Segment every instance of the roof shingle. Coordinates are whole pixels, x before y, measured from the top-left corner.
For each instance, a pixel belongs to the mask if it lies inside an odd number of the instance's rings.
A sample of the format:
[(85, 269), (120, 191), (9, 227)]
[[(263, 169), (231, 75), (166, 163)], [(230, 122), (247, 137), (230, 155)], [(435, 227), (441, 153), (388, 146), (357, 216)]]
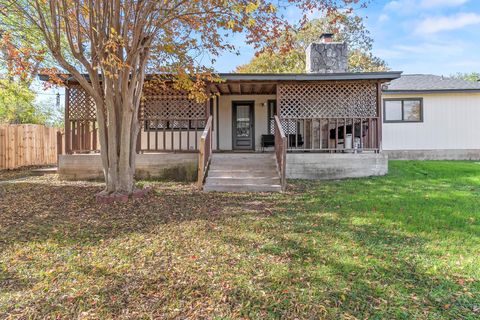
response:
[(437, 92), (468, 91), (480, 91), (480, 82), (472, 82), (464, 80), (428, 74), (406, 74), (408, 75), (403, 75), (399, 78), (392, 81), (382, 90), (387, 93), (400, 92)]

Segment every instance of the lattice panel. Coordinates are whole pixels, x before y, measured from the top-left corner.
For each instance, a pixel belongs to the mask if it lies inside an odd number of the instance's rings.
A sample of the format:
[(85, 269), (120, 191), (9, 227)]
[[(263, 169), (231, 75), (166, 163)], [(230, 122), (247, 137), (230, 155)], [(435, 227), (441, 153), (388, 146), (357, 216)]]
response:
[(141, 113), (141, 120), (173, 119), (192, 120), (206, 118), (205, 111), (205, 104), (196, 102), (195, 100), (189, 99), (188, 95), (184, 92), (179, 91), (169, 87), (167, 88), (163, 88), (159, 87), (155, 88), (144, 88), (144, 95), (142, 100)]
[(287, 135), (291, 134), (295, 134), (299, 133), (299, 131), (297, 127), (297, 123), (296, 121), (280, 120), (281, 122), (282, 128), (285, 134)]
[(88, 95), (84, 89), (79, 86), (71, 86), (69, 89), (69, 111), (68, 118), (73, 121), (74, 120), (87, 120), (94, 121), (96, 118), (96, 109), (94, 101), (92, 97)]
[[(170, 88), (165, 89), (156, 87), (158, 88), (145, 88), (144, 92), (144, 96), (142, 100), (141, 115), (142, 120), (176, 119), (189, 120), (199, 119), (203, 120), (206, 118), (205, 111), (205, 104), (189, 99), (186, 93)], [(96, 120), (96, 109), (94, 101), (92, 97), (88, 95), (84, 89), (78, 86), (70, 86), (69, 99), (69, 112), (68, 117), (71, 121), (86, 120)]]
[[(296, 134), (299, 132), (297, 128), (297, 123), (298, 122), (289, 120), (283, 119), (280, 120), (282, 128), (285, 134)], [(270, 125), (269, 126), (269, 134), (274, 134), (275, 128), (274, 129), (274, 124), (275, 120), (271, 119), (269, 121)]]
[(279, 100), (280, 114), (281, 118), (315, 118), (338, 117), (373, 117), (377, 116), (377, 110), (376, 106), (377, 100), (377, 89), (375, 83), (365, 82), (338, 82), (336, 83), (300, 84), (283, 84), (279, 85)]

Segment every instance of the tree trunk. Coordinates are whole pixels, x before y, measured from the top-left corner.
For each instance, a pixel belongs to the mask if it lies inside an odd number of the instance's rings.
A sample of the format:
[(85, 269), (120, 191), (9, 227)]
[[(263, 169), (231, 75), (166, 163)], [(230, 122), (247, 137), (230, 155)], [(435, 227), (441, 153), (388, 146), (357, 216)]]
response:
[[(101, 146), (101, 154), (104, 171), (106, 186), (104, 193), (109, 194), (131, 194), (135, 188), (134, 173), (135, 175), (136, 141), (139, 126), (137, 117), (141, 93), (141, 86), (137, 86), (140, 90), (130, 90), (119, 84), (120, 81), (106, 78), (104, 86), (104, 93), (103, 108), (107, 117), (102, 117), (101, 112), (97, 115), (99, 123), (103, 121), (104, 125), (99, 125), (99, 130)], [(127, 81), (127, 86), (133, 85), (131, 81)]]

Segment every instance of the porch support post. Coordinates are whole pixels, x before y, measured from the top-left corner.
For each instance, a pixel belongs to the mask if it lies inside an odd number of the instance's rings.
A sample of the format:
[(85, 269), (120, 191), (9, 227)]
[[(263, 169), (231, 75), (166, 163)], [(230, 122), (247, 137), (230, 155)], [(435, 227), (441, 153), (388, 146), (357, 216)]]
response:
[(66, 86), (65, 91), (65, 113), (64, 117), (65, 127), (65, 153), (70, 155), (71, 151), (71, 131), (69, 115), (70, 113), (70, 88)]
[[(141, 117), (142, 103), (141, 103), (138, 111), (138, 115), (137, 117), (138, 121), (139, 129), (137, 137), (136, 146), (136, 153), (139, 154), (140, 154), (141, 150), (141, 145), (142, 145), (141, 141), (143, 124), (142, 122), (143, 122)], [(158, 130), (158, 124), (157, 122), (157, 126), (156, 130)], [(157, 136), (158, 138), (158, 135)]]
[(276, 114), (279, 118), (281, 121), (280, 116), (281, 112), (280, 107), (280, 95), (279, 84), (277, 81), (276, 86)]
[(382, 101), (381, 97), (382, 95), (381, 82), (377, 82), (377, 141), (379, 152), (383, 151), (382, 150), (382, 124), (383, 120), (382, 109)]
[(210, 85), (207, 85), (206, 88), (206, 93), (208, 98), (207, 99), (205, 102), (205, 121), (208, 121), (209, 115), (210, 117), (211, 102), (210, 93), (211, 95)]
[(214, 119), (216, 123), (216, 150), (220, 150), (219, 145), (220, 147), (219, 134), (219, 95), (216, 95), (215, 98), (215, 102), (216, 114), (214, 117)]
[(143, 127), (141, 121), (139, 121), (139, 129), (137, 137), (136, 146), (136, 153), (139, 154), (140, 154), (141, 150), (141, 145), (142, 145), (141, 141), (142, 133), (142, 129)]

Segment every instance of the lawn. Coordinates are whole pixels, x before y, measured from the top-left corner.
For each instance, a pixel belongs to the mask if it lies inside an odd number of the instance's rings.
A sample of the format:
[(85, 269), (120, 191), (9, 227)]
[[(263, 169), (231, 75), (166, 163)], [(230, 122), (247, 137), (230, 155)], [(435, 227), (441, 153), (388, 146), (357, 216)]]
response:
[(148, 182), (155, 190), (147, 199), (126, 204), (102, 205), (94, 203), (94, 194), (101, 189), (101, 184), (90, 182), (61, 182), (55, 176), (33, 177), (0, 187), (0, 318), (131, 319), (145, 318), (214, 319), (366, 319), (480, 319), (480, 162), (399, 162), (391, 161), (389, 176), (376, 178), (323, 182), (292, 181), (286, 194), (203, 194), (189, 184)]

